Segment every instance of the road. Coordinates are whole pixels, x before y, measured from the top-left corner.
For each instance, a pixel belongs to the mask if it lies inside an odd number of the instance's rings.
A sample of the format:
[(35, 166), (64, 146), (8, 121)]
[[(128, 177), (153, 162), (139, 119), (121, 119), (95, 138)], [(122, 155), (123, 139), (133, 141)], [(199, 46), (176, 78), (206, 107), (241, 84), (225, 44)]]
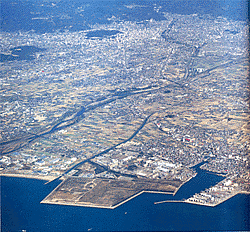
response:
[[(146, 124), (149, 119), (154, 113), (151, 113), (150, 115), (145, 118), (140, 126), (130, 137), (115, 145), (97, 154), (82, 161), (76, 164), (65, 172), (65, 173), (61, 175), (52, 181), (46, 183), (46, 184), (49, 183), (53, 182), (68, 174), (71, 171), (75, 169), (80, 166), (86, 162), (90, 161), (90, 160), (95, 158), (99, 156), (107, 153), (113, 149), (114, 149), (120, 145), (125, 143), (133, 139)], [(124, 174), (120, 173), (118, 173), (122, 175)]]

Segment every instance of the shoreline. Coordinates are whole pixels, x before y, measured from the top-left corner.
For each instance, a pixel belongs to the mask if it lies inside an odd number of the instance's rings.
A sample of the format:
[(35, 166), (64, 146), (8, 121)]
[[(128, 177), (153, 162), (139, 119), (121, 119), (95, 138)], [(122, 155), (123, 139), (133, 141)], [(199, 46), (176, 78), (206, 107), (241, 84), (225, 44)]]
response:
[(229, 196), (223, 199), (222, 199), (218, 202), (214, 204), (210, 203), (205, 203), (190, 201), (188, 199), (184, 200), (168, 200), (164, 201), (156, 202), (153, 204), (169, 203), (185, 203), (197, 205), (204, 206), (212, 207), (216, 207), (216, 206), (221, 204), (226, 201), (239, 194), (250, 194), (250, 192), (244, 191), (239, 191), (241, 192), (237, 192), (232, 195)]
[(0, 174), (0, 178), (1, 176), (8, 177), (23, 178), (32, 179), (43, 180), (48, 181), (52, 181), (58, 177), (53, 176), (49, 176), (35, 175), (24, 174), (10, 173), (3, 173), (5, 174)]
[(196, 202), (188, 201), (188, 199), (183, 202), (185, 203), (194, 204), (204, 206), (215, 207), (220, 204), (221, 204), (226, 201), (237, 195), (241, 193), (242, 192), (238, 192), (234, 193), (234, 194), (227, 197), (223, 199), (222, 199), (218, 202), (214, 204), (208, 203), (204, 203)]
[(83, 207), (96, 208), (109, 209), (113, 209), (116, 207), (100, 206), (88, 204), (73, 204), (65, 202), (57, 202), (45, 201), (41, 201), (40, 204), (44, 204), (57, 205), (73, 206), (73, 207), (77, 206), (78, 207)]
[(53, 202), (45, 199), (56, 190), (54, 189), (46, 198), (39, 203), (44, 204), (51, 204), (62, 205), (75, 206), (86, 207), (101, 208), (110, 209), (114, 209), (122, 205), (131, 200), (144, 193), (149, 193), (164, 194), (168, 194), (173, 195), (173, 193), (166, 192), (148, 191), (144, 191), (144, 190), (136, 194), (113, 206), (104, 206), (96, 205), (93, 203), (85, 204), (73, 203), (63, 202), (57, 201), (59, 202)]
[(192, 178), (196, 177), (197, 173), (196, 172), (195, 176), (193, 176), (189, 178), (185, 181), (183, 181), (183, 183), (179, 186), (177, 187), (173, 194), (174, 197), (175, 195), (183, 185), (189, 182)]
[[(186, 181), (181, 184), (173, 193), (168, 192), (154, 191), (148, 191), (144, 190), (113, 206), (99, 206), (92, 203), (88, 204), (71, 203), (63, 202), (52, 202), (45, 199), (55, 192), (58, 188), (63, 182), (58, 185), (53, 191), (49, 193), (50, 194), (44, 198), (40, 203), (43, 204), (53, 204), (60, 205), (75, 206), (86, 207), (99, 208), (110, 209), (114, 209), (123, 204), (144, 193), (163, 194), (175, 195), (181, 187), (183, 185), (192, 179), (194, 177), (191, 177)], [(245, 194), (249, 196), (250, 192), (244, 191), (240, 191), (231, 195), (223, 199), (215, 204), (196, 202), (192, 202), (187, 200), (189, 199), (183, 200), (169, 200), (157, 202), (154, 202), (155, 206), (156, 204), (167, 203), (185, 203), (203, 206), (214, 207), (222, 203), (239, 194)], [(9, 177), (20, 178), (33, 179), (49, 181), (52, 181), (59, 177), (51, 176), (32, 175), (18, 174), (14, 174), (8, 173), (10, 174), (0, 174), (0, 176)]]
[(76, 206), (84, 207), (101, 208), (110, 209), (114, 209), (121, 205), (125, 203), (142, 194), (145, 191), (142, 191), (121, 202), (113, 206), (106, 206), (96, 205), (93, 203), (86, 204), (85, 202), (85, 204), (75, 203), (61, 202), (60, 201), (54, 202), (47, 200), (46, 199), (48, 196), (52, 194), (55, 190), (53, 190), (45, 199), (40, 202), (42, 204), (54, 204), (59, 205)]
[(250, 192), (246, 191), (242, 191), (238, 194), (250, 194)]

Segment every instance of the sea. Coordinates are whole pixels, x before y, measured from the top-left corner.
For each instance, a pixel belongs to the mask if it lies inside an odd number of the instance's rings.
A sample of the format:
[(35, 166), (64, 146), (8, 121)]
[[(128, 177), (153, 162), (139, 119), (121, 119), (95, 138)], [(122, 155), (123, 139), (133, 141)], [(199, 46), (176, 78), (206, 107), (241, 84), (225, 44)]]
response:
[(46, 181), (31, 179), (11, 177), (1, 177), (1, 218), (2, 232), (13, 231), (20, 231), (24, 230), (29, 231), (198, 231), (233, 231), (250, 231), (250, 195), (244, 194), (239, 194), (215, 207), (204, 206), (184, 203), (171, 203), (153, 204), (156, 202), (167, 200), (182, 200), (221, 181), (224, 178), (197, 168), (197, 175), (192, 179), (181, 187), (175, 196), (162, 194), (148, 193), (144, 193), (133, 199), (114, 209), (106, 209), (72, 206), (45, 204), (39, 204), (60, 182), (60, 180), (45, 185)]

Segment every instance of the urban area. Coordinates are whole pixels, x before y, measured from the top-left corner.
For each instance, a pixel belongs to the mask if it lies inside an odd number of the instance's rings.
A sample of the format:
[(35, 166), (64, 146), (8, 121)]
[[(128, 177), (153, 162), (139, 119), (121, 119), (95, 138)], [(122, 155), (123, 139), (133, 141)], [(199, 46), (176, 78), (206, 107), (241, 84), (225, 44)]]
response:
[[(195, 166), (200, 165), (200, 169), (225, 177), (221, 182), (189, 198), (184, 202), (214, 206), (239, 193), (249, 193), (250, 163), (249, 148), (249, 117), (247, 97), (248, 81), (247, 25), (243, 22), (230, 20), (222, 17), (191, 15), (182, 15), (165, 13), (165, 20), (157, 21), (153, 19), (140, 22), (124, 21), (114, 17), (110, 18), (110, 24), (94, 24), (91, 30), (73, 32), (68, 30), (52, 33), (38, 34), (34, 32), (1, 32), (1, 72), (0, 157), (0, 174), (6, 176), (16, 176), (43, 179), (51, 181), (60, 177), (67, 185), (69, 180), (82, 180), (85, 186), (85, 179), (99, 180), (103, 186), (106, 179), (124, 183), (147, 181), (154, 183), (162, 183), (166, 190), (150, 186), (147, 191), (167, 191), (174, 193), (185, 183), (196, 176)], [(138, 188), (124, 195), (123, 200), (146, 189)], [(58, 201), (50, 197), (50, 202), (60, 203), (60, 196), (55, 194)], [(88, 191), (98, 187), (97, 181)], [(33, 20), (45, 20), (35, 16)], [(166, 183), (173, 188), (166, 188)], [(75, 194), (69, 191), (69, 195)]]

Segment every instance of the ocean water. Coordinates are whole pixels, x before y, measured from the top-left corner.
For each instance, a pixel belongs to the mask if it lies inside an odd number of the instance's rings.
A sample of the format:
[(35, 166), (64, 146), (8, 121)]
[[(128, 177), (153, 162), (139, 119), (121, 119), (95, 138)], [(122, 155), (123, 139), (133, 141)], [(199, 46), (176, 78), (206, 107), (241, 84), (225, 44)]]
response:
[(175, 197), (169, 195), (159, 194), (144, 193), (128, 202), (113, 210), (72, 206), (52, 205), (40, 204), (40, 201), (44, 199), (60, 182), (44, 185), (46, 181), (30, 179), (9, 177), (1, 177), (1, 207), (2, 219), (1, 223), (2, 231), (19, 231), (23, 230), (30, 231), (133, 231), (156, 231), (213, 230), (250, 230), (250, 221), (249, 217), (250, 199), (249, 195), (240, 194), (221, 204), (214, 208), (210, 207), (181, 203), (166, 203), (154, 205), (154, 202), (170, 199), (181, 199), (186, 197), (194, 192), (207, 187), (216, 182), (220, 181), (221, 177), (213, 175), (202, 172), (182, 187)]

